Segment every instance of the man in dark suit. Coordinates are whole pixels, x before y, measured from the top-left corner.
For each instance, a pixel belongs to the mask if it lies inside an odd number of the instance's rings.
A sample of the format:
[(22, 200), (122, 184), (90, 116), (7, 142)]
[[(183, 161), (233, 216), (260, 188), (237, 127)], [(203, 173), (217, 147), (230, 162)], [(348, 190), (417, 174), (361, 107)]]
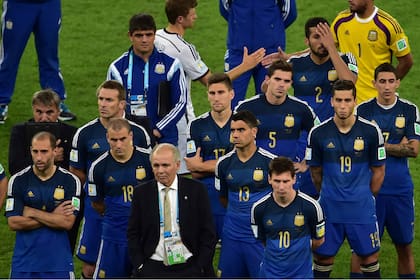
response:
[[(134, 268), (133, 277), (157, 278), (215, 277), (212, 262), (216, 241), (216, 236), (206, 188), (203, 184), (195, 180), (178, 176), (177, 172), (180, 166), (180, 155), (176, 147), (171, 144), (165, 143), (155, 146), (151, 154), (151, 162), (155, 180), (150, 181), (135, 188), (132, 203), (127, 235), (128, 239), (129, 255)], [(165, 210), (170, 209), (170, 213)], [(170, 201), (168, 206), (167, 199)]]
[[(60, 114), (59, 105), (61, 101), (57, 93), (50, 89), (44, 89), (34, 93), (32, 100), (32, 104), (33, 118), (26, 122), (13, 126), (10, 137), (9, 148), (9, 173), (13, 175), (28, 166), (32, 164), (32, 158), (30, 150), (31, 140), (34, 135), (42, 130), (46, 130), (54, 135), (57, 140), (54, 159), (54, 164), (69, 170), (69, 159), (71, 148), (72, 139), (78, 128), (59, 121), (58, 118)], [(81, 209), (72, 228), (68, 233), (70, 243), (70, 247), (73, 253), (75, 246), (79, 227), (82, 216), (83, 209)]]
[(58, 139), (57, 147), (55, 150), (55, 156), (54, 163), (58, 166), (69, 170), (69, 157), (71, 149), (71, 144), (73, 136), (78, 128), (58, 121), (60, 111), (59, 107), (60, 101), (60, 96), (50, 89), (45, 89), (34, 93), (32, 100), (32, 106), (33, 118), (26, 122), (15, 125), (12, 129), (10, 138), (9, 151), (9, 172), (12, 175), (32, 164), (32, 160), (30, 150), (30, 142), (33, 135), (42, 130), (47, 130), (53, 134)]

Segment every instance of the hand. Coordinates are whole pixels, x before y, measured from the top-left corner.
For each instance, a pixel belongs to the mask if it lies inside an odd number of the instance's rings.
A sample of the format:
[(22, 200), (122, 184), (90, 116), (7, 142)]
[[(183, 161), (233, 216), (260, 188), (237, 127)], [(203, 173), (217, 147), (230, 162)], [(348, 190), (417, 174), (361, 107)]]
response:
[(327, 23), (319, 23), (317, 26), (317, 31), (320, 35), (321, 42), (322, 44), (328, 52), (330, 52), (336, 50), (336, 46), (331, 32), (330, 27)]
[(153, 135), (158, 139), (162, 137), (161, 133), (156, 129), (153, 129)]
[(307, 171), (308, 167), (308, 165), (307, 165), (305, 160), (304, 160), (300, 162), (294, 162), (295, 172), (298, 173), (303, 173)]
[(72, 201), (70, 200), (66, 200), (57, 206), (52, 213), (58, 214), (66, 216), (73, 215), (73, 214), (75, 210), (74, 206), (72, 205)]
[(278, 52), (276, 53), (272, 53), (267, 55), (262, 59), (261, 64), (265, 67), (269, 67), (272, 63), (281, 59), (285, 60), (286, 62), (290, 57), (290, 55), (284, 52), (281, 47), (278, 47)]
[(244, 47), (243, 50), (243, 56), (242, 63), (244, 67), (248, 70), (249, 70), (255, 67), (261, 62), (265, 55), (265, 49), (263, 48), (261, 48), (257, 50), (251, 54), (248, 54), (248, 50), (247, 47)]
[(64, 159), (64, 149), (63, 147), (59, 147), (60, 143), (61, 143), (61, 139), (57, 139), (56, 144), (54, 160), (55, 163), (62, 162)]
[(187, 166), (187, 169), (191, 172), (200, 172), (199, 168), (199, 165), (203, 163), (203, 159), (200, 155), (201, 151), (201, 147), (198, 147), (196, 153), (193, 157), (184, 157), (185, 162)]

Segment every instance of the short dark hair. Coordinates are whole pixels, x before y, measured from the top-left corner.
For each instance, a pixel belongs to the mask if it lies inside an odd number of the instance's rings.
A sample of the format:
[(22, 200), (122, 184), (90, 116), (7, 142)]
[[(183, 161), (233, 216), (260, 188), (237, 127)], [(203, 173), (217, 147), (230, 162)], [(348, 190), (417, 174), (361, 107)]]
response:
[(107, 127), (107, 131), (111, 129), (115, 131), (119, 131), (124, 128), (125, 128), (129, 131), (127, 132), (131, 132), (132, 130), (131, 126), (127, 119), (121, 118), (112, 118), (109, 122)]
[(60, 98), (56, 92), (55, 92), (51, 89), (44, 89), (34, 93), (32, 100), (32, 106), (37, 105), (54, 106), (58, 109), (59, 109), (59, 105), (61, 101)]
[(382, 64), (381, 64), (375, 69), (374, 74), (374, 80), (376, 80), (379, 74), (379, 73), (384, 72), (390, 72), (394, 73), (396, 78), (398, 79), (397, 71), (395, 67), (392, 64), (388, 63), (384, 63)]
[(277, 69), (285, 72), (293, 72), (292, 65), (284, 60), (282, 59), (279, 60), (274, 62), (268, 67), (267, 73), (268, 77), (271, 77)]
[(222, 83), (230, 90), (234, 89), (233, 88), (232, 86), (232, 82), (229, 76), (225, 73), (214, 73), (210, 75), (208, 79), (207, 86), (208, 87), (213, 84)]
[(337, 80), (333, 85), (333, 93), (332, 95), (334, 96), (336, 91), (345, 90), (352, 90), (352, 94), (355, 100), (356, 98), (356, 89), (355, 85), (352, 81), (348, 80)]
[(325, 18), (321, 17), (312, 17), (307, 20), (305, 24), (305, 34), (306, 38), (309, 38), (310, 36), (310, 28), (315, 27), (320, 23), (325, 23), (329, 24), (327, 20)]
[(275, 158), (270, 161), (269, 166), (269, 175), (271, 176), (274, 174), (281, 174), (286, 172), (290, 172), (291, 176), (294, 177), (295, 175), (295, 169), (294, 164), (292, 160), (286, 157), (281, 156)]
[(102, 88), (107, 89), (117, 90), (118, 92), (118, 98), (121, 102), (121, 100), (126, 100), (126, 93), (125, 89), (122, 84), (118, 81), (114, 80), (106, 80), (108, 81), (104, 81), (97, 89), (96, 94), (97, 97), (99, 94), (99, 92)]
[(240, 120), (245, 122), (248, 126), (252, 128), (257, 127), (260, 123), (253, 113), (247, 110), (243, 110), (236, 112), (232, 117), (232, 121), (238, 121)]
[(180, 16), (185, 17), (188, 15), (190, 9), (194, 8), (198, 5), (197, 0), (166, 0), (165, 8), (165, 12), (169, 23), (174, 24), (176, 23), (176, 19)]
[(147, 14), (140, 13), (140, 14), (133, 15), (129, 21), (129, 33), (131, 34), (136, 31), (140, 30), (144, 31), (145, 30), (153, 30), (154, 34), (156, 31), (156, 25), (154, 19), (151, 15)]
[(41, 140), (48, 139), (50, 143), (50, 147), (53, 149), (57, 148), (56, 147), (56, 137), (51, 133), (46, 131), (42, 131), (37, 133), (32, 137), (31, 144), (32, 147), (33, 141), (37, 140)]

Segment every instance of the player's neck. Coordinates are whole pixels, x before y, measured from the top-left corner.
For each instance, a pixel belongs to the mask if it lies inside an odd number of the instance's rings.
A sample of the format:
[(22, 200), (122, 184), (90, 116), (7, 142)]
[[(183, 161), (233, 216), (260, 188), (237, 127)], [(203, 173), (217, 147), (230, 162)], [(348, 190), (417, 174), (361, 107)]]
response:
[(232, 110), (231, 109), (227, 109), (220, 112), (211, 111), (210, 113), (212, 117), (216, 124), (220, 127), (224, 127), (229, 120), (232, 114)]
[(45, 181), (51, 178), (54, 174), (56, 170), (57, 166), (54, 164), (53, 163), (50, 167), (45, 170), (41, 171), (33, 167), (33, 171), (34, 173), (40, 180)]
[(149, 59), (152, 54), (154, 49), (150, 50), (152, 51), (146, 52), (140, 52), (138, 51), (134, 48), (133, 47), (133, 51), (135, 55), (141, 58), (144, 62), (148, 62)]
[(356, 116), (352, 114), (352, 115), (345, 119), (338, 118), (335, 114), (334, 119), (334, 121), (338, 129), (341, 133), (346, 133), (350, 131), (356, 121)]
[(134, 147), (133, 147), (125, 154), (120, 156), (116, 154), (115, 153), (113, 150), (110, 150), (110, 152), (115, 161), (119, 162), (120, 163), (124, 163), (128, 161), (132, 156), (134, 152)]
[(311, 52), (310, 55), (311, 60), (315, 63), (315, 64), (320, 65), (324, 63), (330, 59), (330, 58), (329, 54), (328, 56), (320, 57)]
[(383, 98), (378, 95), (377, 99), (377, 103), (382, 106), (386, 106), (387, 107), (392, 105), (396, 103), (397, 97), (395, 94), (393, 97), (387, 99)]
[(164, 29), (168, 32), (171, 33), (175, 33), (183, 37), (185, 33), (185, 30), (183, 26), (179, 24), (168, 24), (168, 26)]
[(120, 112), (119, 112), (115, 115), (111, 117), (107, 118), (104, 117), (100, 117), (99, 119), (102, 125), (106, 128), (107, 128), (109, 123), (111, 119), (118, 118), (124, 118), (125, 113), (126, 112), (122, 111)]
[(368, 4), (368, 6), (364, 11), (360, 12), (356, 12), (357, 16), (362, 19), (364, 19), (368, 18), (374, 13), (375, 9), (375, 5), (372, 3), (373, 4)]
[(280, 206), (282, 207), (286, 207), (295, 199), (296, 195), (296, 192), (293, 188), (290, 193), (289, 192), (286, 196), (282, 196), (276, 195), (273, 191), (273, 198), (276, 203)]
[(249, 146), (238, 148), (236, 149), (238, 158), (243, 162), (245, 162), (247, 161), (253, 156), (257, 149), (257, 147), (254, 142), (248, 145)]

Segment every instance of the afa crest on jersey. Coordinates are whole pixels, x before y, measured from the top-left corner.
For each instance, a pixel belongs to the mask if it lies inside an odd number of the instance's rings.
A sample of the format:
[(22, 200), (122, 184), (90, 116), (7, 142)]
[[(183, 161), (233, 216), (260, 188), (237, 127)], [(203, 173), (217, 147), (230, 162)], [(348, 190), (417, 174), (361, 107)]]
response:
[(262, 181), (264, 177), (264, 175), (263, 170), (259, 169), (255, 169), (253, 173), (253, 180), (256, 181)]
[(144, 167), (137, 167), (136, 172), (136, 178), (137, 180), (141, 180), (145, 178), (146, 176), (146, 171)]
[(378, 39), (378, 32), (375, 30), (369, 30), (368, 35), (368, 40), (371, 41), (377, 41)]
[(293, 127), (295, 122), (294, 117), (293, 115), (289, 114), (285, 117), (284, 123), (285, 127), (289, 127), (287, 128)]
[(158, 74), (162, 74), (165, 73), (165, 65), (162, 63), (157, 63), (155, 66), (154, 72)]
[(331, 82), (336, 81), (338, 79), (338, 75), (336, 70), (334, 69), (330, 70), (328, 72), (328, 80)]
[(364, 149), (364, 140), (361, 138), (356, 138), (354, 142), (354, 150), (358, 152), (363, 151)]
[(300, 227), (304, 225), (305, 224), (304, 215), (303, 215), (299, 213), (297, 213), (294, 218), (294, 225)]
[(63, 186), (57, 186), (54, 191), (54, 192), (53, 196), (55, 200), (60, 200), (64, 199), (64, 191)]
[(396, 116), (395, 123), (395, 127), (401, 129), (405, 127), (405, 117), (403, 116), (398, 116), (397, 118)]

